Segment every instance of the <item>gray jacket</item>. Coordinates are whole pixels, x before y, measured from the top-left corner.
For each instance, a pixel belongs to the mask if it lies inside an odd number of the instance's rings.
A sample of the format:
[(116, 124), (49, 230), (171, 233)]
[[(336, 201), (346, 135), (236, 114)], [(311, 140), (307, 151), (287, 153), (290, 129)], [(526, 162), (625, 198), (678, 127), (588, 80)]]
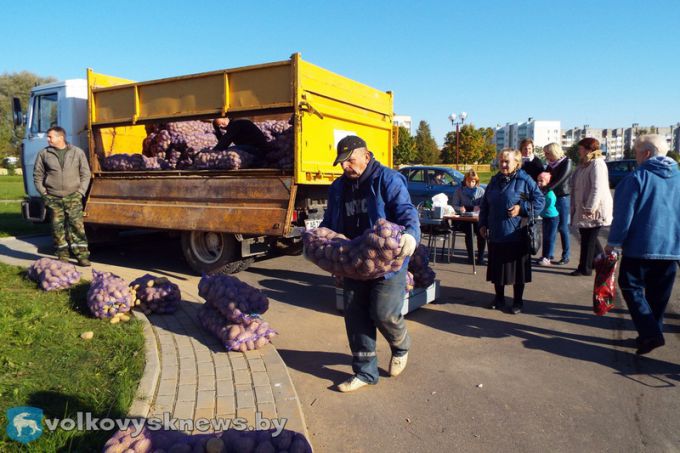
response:
[(63, 197), (78, 192), (84, 197), (90, 182), (91, 174), (88, 161), (84, 151), (76, 146), (68, 145), (64, 158), (64, 164), (62, 169), (53, 147), (47, 147), (40, 151), (36, 159), (33, 175), (36, 188), (41, 195), (48, 195)]

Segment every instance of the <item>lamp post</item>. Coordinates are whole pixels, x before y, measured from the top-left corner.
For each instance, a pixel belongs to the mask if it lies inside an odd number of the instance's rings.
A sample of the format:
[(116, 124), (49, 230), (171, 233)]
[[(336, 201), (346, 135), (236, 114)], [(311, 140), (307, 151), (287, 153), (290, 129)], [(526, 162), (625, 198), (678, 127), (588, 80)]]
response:
[(467, 112), (463, 112), (459, 115), (452, 113), (449, 117), (451, 124), (456, 126), (456, 168), (458, 171), (459, 161), (459, 126), (464, 123), (464, 122), (467, 117)]

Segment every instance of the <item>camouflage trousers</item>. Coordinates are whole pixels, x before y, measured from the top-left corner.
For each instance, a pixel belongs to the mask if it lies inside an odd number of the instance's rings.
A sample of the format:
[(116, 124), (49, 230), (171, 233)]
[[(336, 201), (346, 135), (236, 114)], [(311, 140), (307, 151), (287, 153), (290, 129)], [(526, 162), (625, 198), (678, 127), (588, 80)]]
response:
[(82, 196), (78, 192), (63, 197), (59, 197), (48, 195), (44, 197), (45, 204), (51, 213), (51, 222), (53, 239), (58, 257), (69, 257), (69, 244), (72, 252), (76, 258), (89, 258), (89, 253), (88, 246), (83, 219)]

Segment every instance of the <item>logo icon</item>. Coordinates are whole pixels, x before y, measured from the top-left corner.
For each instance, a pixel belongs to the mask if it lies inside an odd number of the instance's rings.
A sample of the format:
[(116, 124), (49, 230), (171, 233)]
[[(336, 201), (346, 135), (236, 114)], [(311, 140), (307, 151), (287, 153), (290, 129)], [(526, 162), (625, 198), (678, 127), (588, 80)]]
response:
[(27, 406), (12, 407), (7, 410), (7, 417), (8, 423), (6, 428), (6, 432), (9, 438), (22, 443), (27, 443), (37, 439), (41, 436), (43, 432), (42, 425), (43, 411), (39, 408)]

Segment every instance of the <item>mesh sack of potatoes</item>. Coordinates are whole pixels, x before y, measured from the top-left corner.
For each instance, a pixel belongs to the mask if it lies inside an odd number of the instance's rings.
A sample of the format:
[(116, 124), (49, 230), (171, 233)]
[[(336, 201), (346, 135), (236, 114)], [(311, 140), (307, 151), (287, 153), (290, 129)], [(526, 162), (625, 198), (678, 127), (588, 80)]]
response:
[(87, 304), (92, 314), (96, 317), (102, 319), (109, 319), (112, 323), (116, 323), (120, 321), (126, 321), (130, 319), (126, 314), (130, 311), (135, 302), (135, 292), (128, 284), (125, 280), (116, 275), (109, 272), (100, 272), (92, 270), (93, 278), (87, 294)]
[(258, 349), (267, 344), (276, 333), (273, 329), (271, 329), (268, 323), (259, 318), (246, 315), (241, 324), (232, 324), (211, 304), (206, 303), (201, 306), (198, 313), (199, 323), (209, 332), (216, 336), (220, 342), (224, 345), (227, 350), (244, 352), (250, 350)]
[(80, 281), (81, 275), (73, 264), (48, 258), (40, 258), (29, 266), (28, 271), (28, 277), (32, 280), (38, 283), (39, 287), (46, 291), (66, 289), (76, 284)]
[(414, 284), (416, 288), (429, 287), (434, 281), (436, 277), (436, 273), (434, 271), (429, 265), (429, 249), (425, 246), (421, 244), (416, 249), (410, 260), (408, 270), (413, 274)]
[(303, 238), (305, 256), (324, 270), (339, 276), (360, 280), (367, 280), (381, 277), (388, 273), (399, 271), (403, 264), (403, 258), (398, 258), (401, 251), (399, 244), (404, 227), (395, 224), (380, 218), (371, 229), (367, 229), (360, 237), (350, 240), (343, 235), (326, 228), (317, 228), (304, 233)]
[(146, 274), (130, 282), (130, 287), (135, 291), (136, 299), (135, 307), (146, 314), (155, 313), (165, 314), (166, 313), (173, 313), (178, 309), (181, 298), (181, 293), (178, 285), (169, 281), (166, 277), (158, 277), (150, 274)]
[[(247, 452), (270, 453), (311, 453), (312, 449), (309, 443), (303, 435), (294, 431), (283, 429), (279, 432), (275, 429), (259, 430), (242, 430), (232, 429), (210, 433), (189, 434), (168, 429), (151, 429), (145, 426), (138, 434), (133, 427), (122, 430), (116, 431), (103, 447), (103, 453), (148, 453), (152, 452), (185, 453), (243, 453)], [(255, 420), (247, 420), (252, 424)]]

